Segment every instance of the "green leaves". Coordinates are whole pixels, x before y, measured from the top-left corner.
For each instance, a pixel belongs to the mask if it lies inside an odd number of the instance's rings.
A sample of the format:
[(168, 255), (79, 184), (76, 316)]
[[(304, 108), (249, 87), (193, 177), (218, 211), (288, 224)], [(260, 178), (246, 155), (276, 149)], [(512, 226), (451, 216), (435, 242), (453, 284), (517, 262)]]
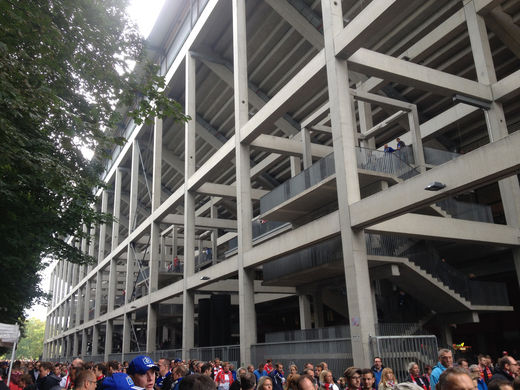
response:
[[(0, 296), (9, 296), (7, 310), (0, 310), (0, 322), (13, 322), (24, 316), (22, 311), (43, 295), (38, 286), (38, 271), (42, 269), (41, 257), (48, 256), (78, 263), (86, 263), (93, 260), (74, 247), (65, 243), (61, 237), (89, 238), (82, 230), (83, 225), (90, 226), (109, 221), (111, 217), (97, 212), (91, 208), (94, 188), (102, 186), (100, 179), (104, 160), (114, 145), (125, 143), (118, 133), (121, 116), (114, 106), (114, 101), (128, 107), (132, 118), (138, 123), (158, 115), (172, 117), (176, 120), (187, 120), (180, 105), (159, 91), (164, 87), (164, 80), (157, 76), (157, 68), (151, 64), (143, 64), (138, 77), (128, 72), (128, 60), (142, 58), (143, 42), (125, 14), (126, 1), (117, 0), (49, 0), (35, 1), (9, 0), (0, 3), (0, 239), (3, 274), (10, 276), (0, 287)], [(83, 144), (98, 152), (92, 161), (85, 159), (80, 149)]]

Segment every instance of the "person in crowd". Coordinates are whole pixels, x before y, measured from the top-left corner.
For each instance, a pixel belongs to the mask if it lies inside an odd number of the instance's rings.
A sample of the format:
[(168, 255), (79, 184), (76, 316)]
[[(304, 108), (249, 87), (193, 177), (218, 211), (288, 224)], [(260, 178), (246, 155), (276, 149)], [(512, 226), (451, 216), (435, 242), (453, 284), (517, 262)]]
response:
[(261, 363), (258, 365), (258, 369), (254, 370), (254, 372), (253, 372), (256, 378), (256, 379), (257, 384), (259, 380), (263, 375), (263, 368), (264, 364), (262, 363)]
[(339, 390), (339, 388), (334, 382), (332, 372), (325, 369), (321, 371), (319, 380), (320, 386), (320, 390)]
[(268, 376), (274, 369), (273, 365), (272, 364), (272, 360), (267, 358), (266, 363), (263, 368), (263, 376)]
[(107, 364), (107, 376), (111, 376), (115, 373), (119, 372), (123, 372), (121, 370), (120, 364), (116, 361), (108, 361)]
[(298, 368), (295, 364), (291, 364), (289, 367), (289, 374), (294, 374), (292, 375), (298, 374)]
[(314, 371), (314, 367), (312, 363), (308, 362), (307, 364), (306, 362), (304, 366), (301, 374), (306, 374), (307, 370), (309, 370), (309, 369)]
[(354, 367), (349, 367), (344, 371), (343, 376), (346, 380), (346, 389), (351, 390), (356, 390), (361, 388), (361, 380), (362, 370), (358, 368)]
[(506, 380), (491, 380), (488, 389), (493, 390), (513, 390), (513, 386), (512, 383)]
[(298, 388), (297, 383), (300, 376), (297, 372), (296, 374), (289, 374), (287, 378), (286, 383), (285, 390), (298, 390)]
[[(300, 375), (297, 382), (297, 386), (298, 390), (316, 390), (316, 385), (313, 376), (306, 374), (302, 375)], [(256, 389), (259, 390), (264, 390), (262, 389)], [(309, 368), (306, 370), (310, 370)]]
[(172, 386), (172, 390), (178, 390), (180, 386), (180, 385), (184, 379), (188, 374), (188, 370), (187, 367), (186, 367), (181, 364), (174, 368), (172, 372), (173, 381)]
[(161, 358), (158, 363), (159, 373), (155, 381), (155, 390), (170, 390), (173, 381), (172, 374), (170, 368), (171, 361), (166, 358)]
[(429, 365), (425, 365), (424, 372), (424, 377), (427, 378), (429, 383), (431, 384), (431, 374), (433, 370), (433, 367)]
[(22, 389), (23, 390), (36, 390), (36, 385), (34, 384), (32, 375), (28, 374), (25, 374), (21, 376), (19, 380), (19, 385)]
[(439, 377), (436, 386), (436, 390), (474, 390), (474, 385), (472, 380), (467, 370), (463, 368), (458, 366), (454, 367), (450, 366), (445, 368), (445, 369)]
[[(247, 372), (249, 372), (253, 374), (254, 374), (255, 369), (253, 365), (251, 364), (247, 366)], [(256, 378), (255, 381), (256, 383)]]
[(475, 364), (471, 364), (468, 368), (473, 381), (475, 386), (478, 390), (488, 390), (486, 382), (481, 378), (481, 374), (479, 366)]
[(106, 376), (102, 383), (102, 390), (144, 390), (140, 387), (136, 386), (131, 378), (126, 373), (120, 372), (115, 372), (110, 376)]
[(213, 370), (213, 379), (215, 379), (217, 375), (222, 369), (222, 367), (221, 362), (219, 357), (217, 357), (214, 359)]
[(339, 378), (337, 382), (338, 386), (339, 386), (340, 390), (345, 390), (346, 386), (347, 388), (346, 381), (345, 376), (344, 378), (343, 376)]
[[(393, 390), (395, 386), (397, 383), (394, 373), (392, 369), (388, 367), (384, 368), (381, 375), (381, 379), (378, 386), (378, 390)], [(424, 389), (427, 390), (429, 389)]]
[(461, 358), (457, 359), (456, 365), (466, 369), (469, 369), (469, 365), (467, 360), (464, 358)]
[(478, 354), (478, 360), (481, 379), (482, 379), (488, 384), (491, 379), (493, 375), (493, 373), (491, 369), (488, 364), (488, 360), (486, 356), (482, 354)]
[(373, 371), (370, 369), (366, 368), (361, 370), (361, 386), (362, 390), (372, 390), (375, 382), (375, 377)]
[(40, 362), (38, 361), (33, 364), (31, 361), (28, 365), (28, 374), (31, 375), (32, 379), (33, 379), (33, 383), (37, 380), (39, 373), (38, 371)]
[(211, 363), (207, 362), (209, 363), (204, 363), (201, 367), (201, 374), (203, 375), (210, 376), (211, 378), (212, 372), (212, 367)]
[(218, 390), (229, 390), (231, 385), (233, 382), (233, 376), (231, 371), (230, 370), (230, 363), (228, 362), (224, 362), (222, 368), (222, 370), (220, 370), (215, 378), (215, 382), (217, 386)]
[(239, 367), (238, 371), (237, 369), (236, 379), (233, 380), (233, 382), (230, 387), (230, 390), (240, 390), (241, 388), (241, 378), (246, 374), (247, 370), (243, 367)]
[(57, 377), (53, 372), (53, 365), (48, 362), (42, 362), (40, 365), (38, 382), (37, 384), (38, 390), (60, 390), (60, 384), (61, 378)]
[(107, 371), (105, 364), (101, 363), (98, 363), (94, 365), (93, 370), (94, 374), (96, 377), (97, 384), (96, 386), (96, 390), (101, 390), (102, 388), (103, 379), (106, 377)]
[(322, 386), (321, 385), (320, 380), (321, 371), (322, 372), (324, 368), (322, 364), (320, 363), (318, 363), (315, 367), (314, 373), (314, 377), (318, 387)]
[(448, 368), (453, 367), (453, 359), (452, 352), (448, 349), (443, 348), (439, 350), (438, 357), (439, 360), (437, 364), (434, 368), (431, 374), (430, 379), (430, 384), (433, 390), (439, 381), (440, 375)]
[(273, 371), (269, 374), (269, 376), (272, 380), (273, 386), (273, 390), (283, 390), (284, 385), (286, 380), (284, 375), (283, 364), (279, 363), (276, 363), (274, 367), (275, 367)]
[(211, 380), (210, 376), (206, 375), (197, 374), (193, 374), (188, 376), (179, 384), (179, 390), (215, 390), (214, 382)]
[(246, 372), (241, 378), (241, 390), (254, 390), (256, 385), (256, 376), (251, 372)]
[(132, 379), (136, 386), (141, 387), (147, 390), (153, 390), (155, 383), (155, 373), (159, 371), (159, 368), (153, 361), (150, 357), (143, 355), (139, 355), (130, 362), (128, 366), (127, 371), (128, 376)]
[(488, 385), (495, 380), (506, 380), (512, 384), (514, 378), (518, 375), (519, 367), (518, 362), (511, 356), (504, 356), (498, 360), (498, 367), (492, 377)]
[(273, 390), (273, 384), (271, 378), (267, 376), (261, 376), (257, 383), (257, 390)]
[(513, 390), (520, 390), (520, 375), (518, 376), (517, 376), (513, 382)]
[(375, 383), (374, 384), (375, 388), (378, 388), (379, 383), (381, 379), (382, 372), (385, 367), (383, 366), (381, 357), (375, 357), (373, 361), (372, 371), (374, 374), (375, 379)]
[(86, 369), (78, 373), (75, 379), (75, 390), (95, 390), (97, 385), (97, 382), (96, 377), (93, 371), (91, 370)]
[(406, 380), (406, 382), (414, 383), (421, 387), (424, 390), (429, 390), (430, 388), (430, 383), (427, 377), (425, 376), (421, 376), (420, 374), (420, 370), (418, 365), (416, 362), (412, 362), (408, 364), (408, 371), (409, 375)]

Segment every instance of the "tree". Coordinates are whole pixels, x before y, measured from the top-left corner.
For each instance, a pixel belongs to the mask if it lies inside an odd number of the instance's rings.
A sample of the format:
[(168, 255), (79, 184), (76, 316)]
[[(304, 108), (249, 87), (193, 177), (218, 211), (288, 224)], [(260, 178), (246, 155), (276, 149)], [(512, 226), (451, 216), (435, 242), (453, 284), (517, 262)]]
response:
[(25, 335), (21, 338), (16, 350), (16, 359), (39, 359), (43, 352), (43, 347), (45, 327), (45, 322), (35, 318), (30, 318), (25, 323)]
[[(23, 319), (23, 311), (37, 300), (46, 297), (38, 286), (40, 279), (38, 272), (49, 265), (43, 258), (63, 259), (76, 263), (86, 263), (90, 259), (73, 245), (85, 236), (81, 227), (110, 221), (111, 217), (95, 211), (90, 207), (94, 201), (93, 189), (103, 185), (100, 180), (104, 159), (114, 144), (124, 142), (118, 135), (118, 128), (122, 126), (122, 118), (119, 112), (126, 110), (136, 123), (156, 115), (161, 117), (172, 116), (178, 120), (186, 120), (179, 105), (162, 92), (164, 80), (157, 76), (157, 67), (144, 62), (143, 41), (125, 13), (127, 0), (41, 0), (37, 1), (7, 0), (0, 2), (0, 241), (3, 282), (0, 286), (0, 322), (12, 323)], [(89, 161), (81, 153), (83, 146), (96, 151), (95, 157)], [(141, 64), (138, 72), (132, 72), (128, 65), (131, 59)], [(66, 236), (75, 238), (70, 244), (65, 241)], [(117, 101), (120, 109), (114, 109)]]

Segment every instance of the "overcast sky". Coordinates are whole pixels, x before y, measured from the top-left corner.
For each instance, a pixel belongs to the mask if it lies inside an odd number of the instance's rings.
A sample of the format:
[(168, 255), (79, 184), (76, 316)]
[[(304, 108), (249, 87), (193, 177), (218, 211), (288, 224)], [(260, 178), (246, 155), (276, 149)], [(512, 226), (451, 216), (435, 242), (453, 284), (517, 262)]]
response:
[[(162, 7), (165, 2), (171, 0), (131, 0), (131, 4), (128, 10), (130, 15), (138, 24), (141, 34), (146, 37), (149, 35)], [(44, 322), (47, 310), (47, 307), (40, 305), (34, 305), (27, 313), (28, 318), (38, 318)], [(50, 275), (55, 265), (53, 264), (42, 272), (42, 287), (45, 291), (49, 291), (50, 279)]]

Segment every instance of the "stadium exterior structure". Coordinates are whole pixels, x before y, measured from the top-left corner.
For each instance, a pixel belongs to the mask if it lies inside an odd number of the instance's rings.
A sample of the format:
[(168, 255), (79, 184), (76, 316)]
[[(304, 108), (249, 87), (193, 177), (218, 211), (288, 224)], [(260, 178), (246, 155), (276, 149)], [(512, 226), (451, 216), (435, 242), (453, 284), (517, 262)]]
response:
[[(115, 149), (105, 171), (106, 189), (99, 191), (98, 209), (116, 216), (113, 224), (89, 227), (92, 239), (77, 244), (98, 260), (91, 267), (58, 262), (51, 276), (52, 299), (46, 319), (44, 359), (67, 360), (79, 355), (89, 360), (127, 360), (145, 351), (155, 358), (162, 356), (208, 359), (216, 355), (229, 360), (255, 364), (266, 356), (294, 361), (326, 359), (330, 362), (368, 366), (372, 353), (384, 354), (383, 342), (391, 340), (389, 350), (424, 363), (438, 342), (435, 336), (428, 336), (419, 344), (428, 351), (403, 344), (432, 333), (445, 345), (462, 342), (489, 353), (519, 343), (520, 199), (518, 176), (520, 164), (520, 37), (520, 0), (372, 0), (179, 0), (167, 2), (148, 40), (149, 53), (161, 66), (169, 95), (181, 102), (192, 119), (185, 124), (155, 118), (154, 124), (137, 126), (128, 119), (122, 133), (129, 142)], [(387, 143), (395, 152), (382, 150)], [(397, 136), (405, 145), (397, 148)]]

